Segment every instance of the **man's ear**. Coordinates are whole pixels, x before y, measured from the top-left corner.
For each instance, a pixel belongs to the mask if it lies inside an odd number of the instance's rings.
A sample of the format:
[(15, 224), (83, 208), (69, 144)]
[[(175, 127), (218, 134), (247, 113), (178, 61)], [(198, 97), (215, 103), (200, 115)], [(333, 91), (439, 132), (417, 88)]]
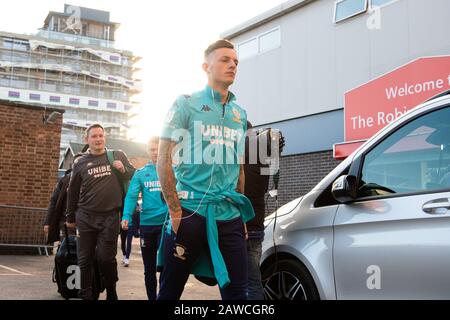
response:
[(211, 72), (210, 71), (210, 67), (207, 62), (204, 62), (202, 66), (203, 70), (207, 73)]

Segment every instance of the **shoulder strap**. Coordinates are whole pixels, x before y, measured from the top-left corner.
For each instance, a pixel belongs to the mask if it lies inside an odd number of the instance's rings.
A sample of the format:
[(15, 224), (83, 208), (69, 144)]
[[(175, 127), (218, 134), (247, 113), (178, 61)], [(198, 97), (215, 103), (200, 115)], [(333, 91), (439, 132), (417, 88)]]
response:
[(107, 150), (107, 157), (110, 164), (112, 165), (115, 159), (114, 158), (114, 151), (112, 150)]
[[(130, 183), (130, 181), (124, 181), (119, 172), (119, 171), (114, 168), (112, 168), (112, 170), (114, 173), (122, 189), (123, 197), (125, 197)], [(113, 150), (107, 150), (107, 154), (108, 162), (110, 163), (111, 167), (113, 163), (116, 159), (114, 155), (115, 151)]]

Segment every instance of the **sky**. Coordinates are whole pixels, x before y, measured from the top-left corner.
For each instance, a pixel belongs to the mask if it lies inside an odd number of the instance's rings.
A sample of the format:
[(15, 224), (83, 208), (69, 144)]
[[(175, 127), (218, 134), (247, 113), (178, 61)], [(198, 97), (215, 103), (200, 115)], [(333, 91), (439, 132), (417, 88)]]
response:
[(203, 88), (206, 83), (206, 77), (201, 67), (203, 60), (203, 51), (209, 44), (219, 38), (220, 34), (284, 2), (286, 0), (256, 0), (252, 1), (232, 0), (223, 1), (217, 0), (172, 0), (156, 1), (134, 0), (121, 1), (117, 0), (16, 0), (4, 2), (0, 14), (0, 31), (33, 34), (43, 26), (43, 22), (49, 11), (63, 12), (65, 3), (77, 6), (109, 11), (111, 20), (122, 24), (116, 33), (116, 48), (128, 50), (143, 58), (139, 65), (143, 70), (137, 75), (143, 82), (143, 93), (134, 99), (141, 102), (140, 114), (130, 122), (134, 124), (129, 136), (137, 141), (146, 142), (150, 136), (159, 134), (164, 117), (168, 109), (179, 94), (187, 94)]

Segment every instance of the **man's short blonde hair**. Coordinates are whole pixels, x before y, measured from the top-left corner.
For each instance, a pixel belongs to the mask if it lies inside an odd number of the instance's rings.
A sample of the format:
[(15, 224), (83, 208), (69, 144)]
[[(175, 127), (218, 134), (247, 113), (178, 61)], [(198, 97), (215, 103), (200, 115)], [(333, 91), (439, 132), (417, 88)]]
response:
[(159, 143), (160, 138), (158, 137), (160, 136), (153, 136), (149, 138), (148, 143), (148, 144), (155, 143)]
[(213, 52), (218, 49), (225, 48), (231, 49), (235, 49), (234, 44), (228, 40), (224, 39), (220, 39), (209, 45), (207, 49), (204, 51), (204, 55), (205, 59)]

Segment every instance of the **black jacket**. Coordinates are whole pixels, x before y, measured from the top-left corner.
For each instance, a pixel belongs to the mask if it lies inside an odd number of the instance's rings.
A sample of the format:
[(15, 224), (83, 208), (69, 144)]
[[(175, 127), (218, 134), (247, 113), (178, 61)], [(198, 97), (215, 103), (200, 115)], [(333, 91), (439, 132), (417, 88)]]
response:
[(49, 226), (49, 231), (48, 235), (47, 244), (49, 244), (60, 240), (59, 235), (60, 230), (60, 226), (65, 220), (65, 214), (67, 206), (67, 190), (69, 183), (71, 174), (71, 170), (67, 170), (65, 175), (58, 182), (52, 194), (47, 214), (43, 224)]

